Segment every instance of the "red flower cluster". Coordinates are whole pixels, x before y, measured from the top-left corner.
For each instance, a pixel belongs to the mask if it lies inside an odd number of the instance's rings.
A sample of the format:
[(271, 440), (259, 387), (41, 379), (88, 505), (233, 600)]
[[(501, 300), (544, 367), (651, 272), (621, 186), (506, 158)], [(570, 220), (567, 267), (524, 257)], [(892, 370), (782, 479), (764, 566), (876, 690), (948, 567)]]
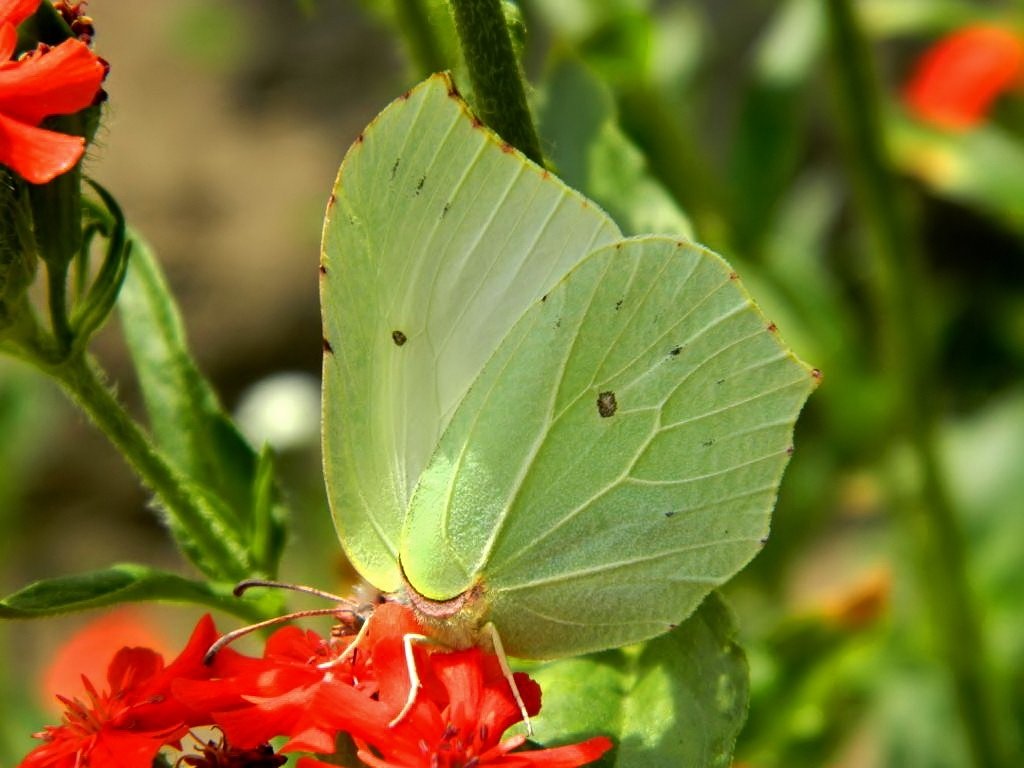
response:
[(12, 60), (17, 44), (17, 26), (35, 12), (41, 0), (0, 0), (0, 163), (12, 169), (29, 182), (42, 184), (71, 169), (83, 155), (85, 144), (84, 138), (39, 128), (39, 124), (48, 116), (72, 114), (92, 105), (108, 68), (80, 39), (69, 39), (52, 48), (41, 44), (37, 49)]
[[(352, 635), (325, 637), (289, 626), (272, 634), (260, 659), (223, 649), (208, 666), (201, 657), (217, 637), (211, 619), (202, 619), (183, 653), (165, 669), (158, 654), (142, 648), (121, 649), (108, 668), (108, 690), (100, 693), (88, 682), (89, 703), (62, 699), (67, 709), (63, 724), (36, 735), (46, 742), (28, 755), (18, 768), (84, 768), (116, 765), (120, 768), (147, 768), (163, 745), (178, 748), (191, 727), (214, 724), (224, 733), (223, 745), (206, 744), (199, 755), (182, 757), (182, 764), (190, 766), (279, 765), (284, 761), (266, 743), (279, 735), (289, 739), (280, 752), (334, 753), (337, 735), (347, 733), (354, 741), (360, 761), (371, 768), (485, 768), (489, 766), (571, 768), (593, 762), (612, 746), (608, 738), (596, 737), (580, 744), (525, 752), (514, 751), (526, 741), (524, 736), (500, 739), (522, 716), (496, 657), (477, 648), (447, 653), (427, 643), (412, 646), (421, 685), (410, 712), (394, 723), (408, 697), (410, 684), (404, 642), (406, 635), (420, 632), (411, 611), (394, 603), (378, 606), (365, 635), (354, 648)], [(540, 688), (525, 674), (515, 675), (516, 684), (530, 715), (540, 710)], [(330, 768), (315, 757), (301, 758), (298, 768)]]
[(992, 25), (976, 25), (963, 28), (942, 39), (922, 56), (905, 89), (904, 100), (908, 108), (920, 119), (950, 129), (966, 129), (983, 121), (997, 98), (1006, 91), (1024, 84), (1024, 39), (1018, 32)]

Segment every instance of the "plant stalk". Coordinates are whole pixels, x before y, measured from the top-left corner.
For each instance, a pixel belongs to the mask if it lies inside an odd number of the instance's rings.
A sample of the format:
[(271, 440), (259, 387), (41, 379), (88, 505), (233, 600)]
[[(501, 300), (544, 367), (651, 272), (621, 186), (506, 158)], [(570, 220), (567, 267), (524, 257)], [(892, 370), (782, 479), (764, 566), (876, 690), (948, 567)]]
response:
[(529, 110), (523, 78), (508, 29), (500, 0), (450, 0), (457, 33), (472, 83), (474, 107), (479, 118), (506, 141), (537, 163), (543, 166), (543, 157), (538, 136)]
[(112, 391), (103, 381), (101, 372), (95, 362), (85, 354), (75, 354), (65, 362), (55, 365), (48, 365), (33, 361), (60, 383), (67, 393), (89, 416), (96, 425), (114, 444), (147, 486), (157, 494), (167, 513), (181, 529), (187, 532), (190, 541), (202, 555), (202, 562), (198, 563), (212, 578), (236, 581), (253, 575), (242, 549), (234, 543), (234, 537), (227, 530), (219, 530), (214, 516), (200, 506), (197, 498), (186, 489), (180, 476), (123, 408)]
[(920, 245), (886, 153), (878, 88), (871, 68), (867, 44), (849, 0), (828, 0), (829, 30), (834, 61), (836, 97), (855, 193), (870, 239), (876, 308), (888, 347), (885, 352), (886, 363), (896, 379), (899, 422), (897, 426), (910, 448), (920, 479), (915, 495), (903, 505), (908, 547), (914, 554), (917, 581), (927, 602), (944, 662), (950, 671), (960, 714), (974, 767), (996, 768), (1005, 764), (998, 714), (988, 675), (981, 634), (966, 572), (964, 538), (944, 481), (937, 450), (937, 410), (932, 383), (936, 380), (931, 343), (924, 321), (928, 305), (920, 254)]

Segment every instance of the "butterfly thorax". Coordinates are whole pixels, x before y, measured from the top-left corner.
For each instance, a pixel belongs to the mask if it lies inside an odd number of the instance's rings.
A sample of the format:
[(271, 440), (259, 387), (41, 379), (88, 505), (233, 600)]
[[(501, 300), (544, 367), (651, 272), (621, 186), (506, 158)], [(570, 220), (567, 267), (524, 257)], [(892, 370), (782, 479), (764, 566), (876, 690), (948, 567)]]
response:
[(424, 596), (418, 592), (406, 580), (403, 590), (404, 596), (414, 611), (420, 623), (429, 635), (441, 643), (453, 649), (462, 649), (479, 645), (481, 638), (481, 629), (485, 623), (489, 606), (484, 585), (479, 583), (454, 598), (442, 601), (433, 600)]

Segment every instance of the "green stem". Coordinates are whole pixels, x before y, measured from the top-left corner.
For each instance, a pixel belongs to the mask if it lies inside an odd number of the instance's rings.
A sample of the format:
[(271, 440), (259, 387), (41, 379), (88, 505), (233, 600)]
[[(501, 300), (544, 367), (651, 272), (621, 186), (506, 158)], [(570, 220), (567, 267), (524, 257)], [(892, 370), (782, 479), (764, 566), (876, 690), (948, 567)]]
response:
[(932, 384), (935, 380), (929, 336), (922, 318), (928, 308), (920, 257), (920, 247), (886, 153), (882, 130), (881, 105), (864, 38), (848, 0), (828, 0), (829, 23), (836, 78), (836, 97), (846, 135), (849, 164), (857, 198), (870, 238), (876, 307), (885, 332), (887, 368), (896, 378), (900, 431), (909, 444), (921, 480), (917, 494), (904, 505), (908, 546), (914, 554), (917, 578), (928, 605), (945, 664), (950, 671), (960, 713), (975, 767), (982, 768), (1001, 766), (1004, 749), (984, 658), (983, 645), (966, 573), (964, 538), (942, 476), (936, 441), (937, 426)]
[(85, 354), (77, 354), (60, 364), (51, 366), (34, 359), (38, 366), (57, 380), (69, 395), (89, 416), (119, 450), (146, 485), (157, 494), (175, 525), (186, 533), (190, 542), (201, 555), (197, 564), (214, 578), (235, 581), (253, 575), (243, 551), (234, 541), (232, 534), (219, 524), (216, 515), (202, 506), (196, 494), (189, 492), (177, 472), (153, 445), (138, 425), (124, 410), (112, 391), (103, 381), (97, 365)]
[(49, 313), (53, 336), (57, 343), (57, 348), (62, 355), (70, 351), (74, 335), (69, 320), (67, 298), (67, 282), (68, 266), (66, 262), (47, 263), (47, 280)]
[(473, 87), (473, 101), (478, 117), (506, 141), (537, 163), (544, 164), (538, 137), (530, 114), (520, 67), (516, 58), (500, 0), (450, 0), (458, 36)]
[(420, 76), (425, 76), (448, 68), (442, 48), (435, 33), (422, 0), (396, 0), (395, 9), (399, 27), (407, 43), (412, 61)]

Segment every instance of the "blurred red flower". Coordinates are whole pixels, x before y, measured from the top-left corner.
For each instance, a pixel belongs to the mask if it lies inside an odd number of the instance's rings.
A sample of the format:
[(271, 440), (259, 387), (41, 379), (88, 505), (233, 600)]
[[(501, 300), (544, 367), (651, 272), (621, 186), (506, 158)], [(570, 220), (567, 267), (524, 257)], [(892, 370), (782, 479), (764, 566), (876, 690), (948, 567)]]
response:
[(135, 607), (122, 606), (112, 611), (98, 616), (67, 637), (50, 659), (41, 677), (39, 693), (47, 709), (55, 702), (59, 713), (62, 709), (55, 695), (59, 693), (67, 697), (81, 697), (87, 694), (81, 680), (98, 680), (103, 678), (114, 655), (119, 648), (130, 646), (150, 648), (165, 656), (172, 654), (172, 649), (159, 626), (146, 614)]
[(17, 26), (36, 10), (41, 0), (0, 0), (0, 163), (12, 169), (29, 182), (42, 184), (71, 169), (83, 155), (85, 144), (84, 138), (36, 127), (48, 116), (72, 114), (92, 105), (106, 73), (106, 65), (81, 40), (69, 39), (52, 48), (44, 45), (12, 61), (17, 42)]
[(903, 98), (910, 111), (922, 120), (949, 129), (967, 129), (984, 120), (996, 99), (1002, 94), (1020, 84), (1024, 75), (1024, 38), (1014, 30), (992, 25), (976, 25), (963, 28), (940, 40), (921, 57), (906, 86)]
[(216, 668), (203, 665), (204, 653), (219, 636), (212, 620), (208, 614), (197, 625), (185, 649), (170, 665), (165, 666), (161, 655), (148, 648), (126, 647), (116, 653), (107, 670), (107, 688), (101, 692), (89, 679), (83, 679), (87, 701), (58, 696), (66, 708), (61, 726), (50, 726), (34, 736), (45, 741), (21, 762), (19, 768), (99, 768), (116, 765), (120, 768), (151, 768), (153, 758), (163, 745), (177, 745), (190, 726), (208, 723), (207, 718), (171, 696), (170, 687), (173, 680), (203, 677), (216, 673)]

